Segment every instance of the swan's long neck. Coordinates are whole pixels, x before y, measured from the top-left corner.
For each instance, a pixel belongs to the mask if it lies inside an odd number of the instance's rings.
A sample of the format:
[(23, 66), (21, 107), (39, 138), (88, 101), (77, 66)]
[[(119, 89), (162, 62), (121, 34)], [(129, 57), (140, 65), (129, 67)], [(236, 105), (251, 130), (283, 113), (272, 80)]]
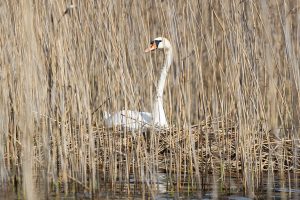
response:
[(166, 56), (163, 68), (162, 69), (160, 78), (158, 82), (157, 90), (154, 102), (153, 111), (152, 110), (153, 116), (153, 120), (154, 124), (159, 126), (163, 126), (167, 127), (168, 125), (163, 107), (163, 92), (169, 68), (170, 68), (173, 57), (173, 55), (172, 48), (170, 48), (166, 50)]
[(162, 98), (166, 79), (168, 72), (169, 69), (173, 58), (172, 51), (172, 49), (171, 48), (166, 51), (166, 57), (163, 68), (162, 69), (160, 78), (158, 82), (157, 93), (156, 92), (156, 97), (161, 98)]

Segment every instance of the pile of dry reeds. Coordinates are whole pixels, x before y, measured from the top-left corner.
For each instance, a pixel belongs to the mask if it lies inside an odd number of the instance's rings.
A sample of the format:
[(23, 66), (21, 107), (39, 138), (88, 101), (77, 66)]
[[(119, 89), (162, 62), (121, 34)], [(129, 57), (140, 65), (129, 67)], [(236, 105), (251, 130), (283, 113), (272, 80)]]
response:
[[(219, 180), (224, 180), (227, 175), (239, 172), (245, 188), (253, 194), (266, 170), (269, 176), (277, 172), (282, 175), (299, 174), (299, 153), (300, 74), (299, 70), (300, 40), (300, 2), (292, 0), (272, 1), (172, 1), (168, 0), (142, 1), (82, 1), (76, 0), (69, 4), (65, 1), (15, 1), (5, 0), (0, 3), (0, 156), (0, 182), (9, 183), (22, 182), (24, 194), (28, 199), (35, 199), (34, 184), (37, 176), (44, 187), (39, 189), (47, 194), (53, 190), (67, 192), (75, 191), (69, 183), (73, 182), (91, 191), (97, 190), (101, 181), (108, 181), (113, 185), (119, 182), (133, 180), (145, 183), (147, 187), (157, 179), (157, 173), (162, 171), (169, 175), (171, 181), (179, 188), (183, 182), (191, 182), (197, 189), (204, 174), (211, 173)], [(175, 55), (164, 93), (164, 106), (171, 129), (158, 132), (153, 130), (135, 135), (126, 131), (108, 130), (103, 127), (102, 111), (114, 112), (123, 109), (150, 111), (163, 57), (162, 51), (145, 55), (142, 50), (148, 46), (149, 41), (158, 36), (165, 36), (172, 42)]]

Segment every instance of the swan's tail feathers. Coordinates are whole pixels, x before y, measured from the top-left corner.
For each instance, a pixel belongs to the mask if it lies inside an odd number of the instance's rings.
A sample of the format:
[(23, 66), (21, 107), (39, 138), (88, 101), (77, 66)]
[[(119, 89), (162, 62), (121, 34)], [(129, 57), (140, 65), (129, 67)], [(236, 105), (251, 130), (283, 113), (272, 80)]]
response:
[(106, 111), (103, 111), (103, 118), (105, 119), (107, 119), (112, 115)]

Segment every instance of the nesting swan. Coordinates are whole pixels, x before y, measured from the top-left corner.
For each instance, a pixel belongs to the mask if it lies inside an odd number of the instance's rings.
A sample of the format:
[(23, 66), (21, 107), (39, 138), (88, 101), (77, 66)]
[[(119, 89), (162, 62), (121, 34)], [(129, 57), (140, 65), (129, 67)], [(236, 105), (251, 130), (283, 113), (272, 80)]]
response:
[(152, 113), (146, 112), (141, 112), (128, 110), (124, 110), (111, 114), (104, 112), (104, 121), (106, 126), (111, 128), (112, 127), (118, 126), (132, 130), (143, 130), (149, 126), (153, 126), (157, 128), (168, 128), (168, 123), (165, 114), (163, 106), (163, 92), (168, 71), (171, 65), (173, 59), (173, 55), (171, 43), (167, 38), (159, 37), (154, 39), (154, 40), (150, 42), (150, 46), (144, 52), (149, 52), (158, 49), (163, 49), (166, 55), (164, 64), (161, 71), (160, 79), (159, 79), (156, 93), (154, 101), (154, 105), (152, 107)]

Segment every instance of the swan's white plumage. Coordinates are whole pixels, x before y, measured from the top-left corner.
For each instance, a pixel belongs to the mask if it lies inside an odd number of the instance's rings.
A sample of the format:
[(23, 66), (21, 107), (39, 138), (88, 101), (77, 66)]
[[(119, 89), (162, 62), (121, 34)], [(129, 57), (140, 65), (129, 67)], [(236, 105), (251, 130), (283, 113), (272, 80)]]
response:
[(111, 128), (112, 127), (118, 126), (125, 127), (131, 130), (136, 130), (140, 129), (142, 130), (148, 127), (149, 127), (150, 124), (152, 120), (152, 116), (151, 113), (146, 112), (142, 112), (127, 110), (122, 110), (122, 111), (114, 113), (107, 118), (105, 120), (105, 124), (106, 126)]
[(168, 123), (165, 114), (163, 106), (163, 92), (166, 79), (169, 68), (170, 68), (173, 57), (172, 47), (170, 42), (166, 38), (158, 37), (153, 40), (150, 47), (144, 51), (147, 52), (157, 49), (164, 49), (166, 56), (165, 62), (163, 67), (162, 67), (160, 79), (159, 79), (155, 98), (151, 113), (147, 112), (141, 112), (128, 110), (124, 110), (111, 114), (104, 112), (104, 121), (106, 126), (112, 128), (110, 127), (120, 126), (127, 129), (132, 130), (143, 130), (150, 126), (154, 126), (158, 128), (168, 128)]

